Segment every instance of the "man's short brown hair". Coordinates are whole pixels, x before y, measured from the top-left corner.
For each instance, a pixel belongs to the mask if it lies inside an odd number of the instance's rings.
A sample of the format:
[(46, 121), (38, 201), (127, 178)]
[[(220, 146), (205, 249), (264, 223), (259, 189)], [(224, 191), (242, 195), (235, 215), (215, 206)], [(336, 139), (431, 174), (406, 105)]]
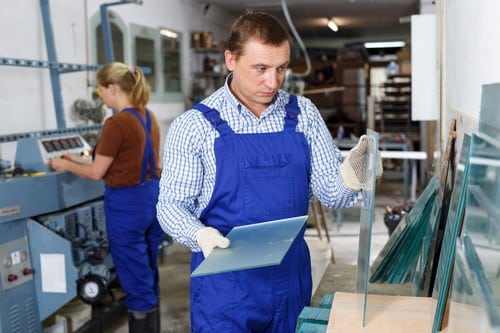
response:
[(226, 49), (230, 51), (238, 57), (242, 55), (246, 43), (251, 40), (256, 40), (265, 44), (278, 46), (286, 42), (292, 43), (292, 39), (287, 30), (277, 18), (269, 13), (248, 11), (237, 19), (232, 25), (227, 43)]

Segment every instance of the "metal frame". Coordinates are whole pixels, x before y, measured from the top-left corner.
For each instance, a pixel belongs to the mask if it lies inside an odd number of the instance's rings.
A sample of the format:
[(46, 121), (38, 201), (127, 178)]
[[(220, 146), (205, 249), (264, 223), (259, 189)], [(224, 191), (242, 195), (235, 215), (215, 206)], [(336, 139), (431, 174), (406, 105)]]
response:
[(81, 133), (95, 131), (99, 131), (102, 127), (102, 125), (89, 125), (91, 126), (80, 127), (68, 128), (53, 130), (46, 130), (34, 132), (15, 133), (15, 134), (0, 135), (0, 143), (15, 142), (23, 138), (44, 136), (48, 136), (60, 134), (77, 133)]
[[(60, 78), (60, 74), (90, 70), (95, 71), (101, 66), (97, 65), (86, 65), (66, 63), (58, 63), (53, 32), (51, 21), (49, 0), (40, 0), (40, 5), (48, 58), (48, 61), (10, 58), (0, 58), (0, 65), (28, 67), (35, 68), (49, 68), (50, 74), (57, 125), (57, 129), (66, 129)], [(142, 0), (124, 0), (122, 1), (101, 5), (101, 16), (103, 27), (106, 61), (112, 61), (113, 54), (110, 25), (107, 13), (107, 7), (115, 5), (126, 4), (131, 3), (142, 4)], [(16, 141), (10, 138), (17, 136), (15, 135), (0, 138), (0, 142)]]
[(102, 28), (103, 40), (104, 44), (105, 58), (106, 63), (114, 61), (114, 53), (112, 41), (111, 28), (108, 13), (107, 11), (108, 7), (125, 4), (134, 3), (138, 4), (142, 4), (142, 0), (123, 0), (115, 2), (102, 4), (100, 7), (100, 13)]

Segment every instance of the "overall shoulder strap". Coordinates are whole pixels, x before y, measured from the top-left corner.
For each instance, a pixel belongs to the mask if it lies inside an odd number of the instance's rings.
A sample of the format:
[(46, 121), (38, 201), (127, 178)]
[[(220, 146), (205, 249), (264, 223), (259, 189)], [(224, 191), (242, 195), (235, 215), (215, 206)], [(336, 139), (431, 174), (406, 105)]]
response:
[(295, 131), (297, 123), (298, 123), (298, 116), (300, 113), (300, 109), (298, 106), (297, 96), (290, 94), (289, 96), (289, 100), (286, 106), (285, 105), (285, 110), (286, 114), (284, 119), (285, 123), (284, 128), (286, 130), (290, 130)]
[(221, 118), (220, 113), (216, 109), (210, 108), (204, 104), (199, 103), (192, 107), (201, 112), (203, 115), (221, 135), (233, 133), (232, 129), (230, 128), (228, 124), (225, 120)]
[(143, 158), (143, 165), (141, 173), (141, 183), (143, 183), (146, 179), (148, 164), (151, 171), (151, 177), (156, 179), (156, 169), (155, 164), (154, 151), (152, 143), (150, 134), (151, 124), (151, 117), (147, 108), (145, 111), (146, 117), (146, 121), (142, 118), (140, 114), (135, 109), (127, 108), (123, 110), (134, 115), (141, 123), (144, 129), (146, 138), (144, 155)]

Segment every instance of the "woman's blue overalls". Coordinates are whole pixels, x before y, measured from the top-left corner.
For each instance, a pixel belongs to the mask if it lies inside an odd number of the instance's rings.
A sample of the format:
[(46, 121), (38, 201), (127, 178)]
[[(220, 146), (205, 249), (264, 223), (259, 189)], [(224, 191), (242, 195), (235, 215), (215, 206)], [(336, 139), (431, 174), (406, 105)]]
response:
[[(282, 132), (251, 134), (236, 134), (220, 116), (218, 111), (201, 104), (195, 106), (221, 135), (215, 141), (216, 175), (215, 187), (210, 201), (199, 218), (205, 225), (214, 227), (224, 235), (237, 226), (304, 215), (308, 214), (310, 162), (310, 151), (303, 133), (296, 132), (297, 118), (299, 111), (296, 96), (290, 96)], [(294, 332), (298, 314), (310, 302), (312, 285), (310, 257), (302, 229), (280, 266), (244, 270), (191, 278), (191, 323), (193, 332), (260, 332)], [(204, 258), (201, 251), (192, 254), (191, 271), (195, 269)]]
[[(160, 292), (157, 259), (158, 250), (164, 234), (156, 218), (156, 207), (159, 191), (159, 183), (155, 173), (154, 151), (150, 136), (151, 120), (148, 110), (146, 113), (146, 123), (137, 111), (133, 109), (123, 109), (137, 117), (144, 128), (146, 136), (146, 144), (143, 159), (141, 178), (141, 184), (120, 188), (113, 188), (106, 185), (104, 199), (107, 234), (113, 261), (121, 285), (126, 294), (125, 304), (128, 310), (139, 311), (148, 311), (157, 307), (158, 297)], [(146, 181), (146, 174), (149, 166), (151, 173), (151, 180)]]

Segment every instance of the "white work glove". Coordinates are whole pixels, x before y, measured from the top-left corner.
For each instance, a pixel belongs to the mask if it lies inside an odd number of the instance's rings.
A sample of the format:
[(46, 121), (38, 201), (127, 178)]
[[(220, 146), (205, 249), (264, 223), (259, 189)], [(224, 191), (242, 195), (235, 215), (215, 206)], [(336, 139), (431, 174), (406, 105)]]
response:
[[(340, 166), (340, 174), (345, 186), (354, 190), (359, 190), (370, 185), (371, 177), (367, 179), (366, 170), (369, 166), (368, 141), (368, 136), (364, 135), (360, 137), (360, 138), (356, 146), (352, 148)], [(381, 176), (383, 172), (381, 156), (379, 150), (377, 153), (377, 165), (376, 176), (377, 178)]]
[(225, 237), (216, 229), (212, 227), (205, 227), (198, 230), (195, 235), (196, 240), (203, 253), (205, 258), (212, 252), (215, 247), (225, 248), (229, 247), (230, 243), (229, 239)]

